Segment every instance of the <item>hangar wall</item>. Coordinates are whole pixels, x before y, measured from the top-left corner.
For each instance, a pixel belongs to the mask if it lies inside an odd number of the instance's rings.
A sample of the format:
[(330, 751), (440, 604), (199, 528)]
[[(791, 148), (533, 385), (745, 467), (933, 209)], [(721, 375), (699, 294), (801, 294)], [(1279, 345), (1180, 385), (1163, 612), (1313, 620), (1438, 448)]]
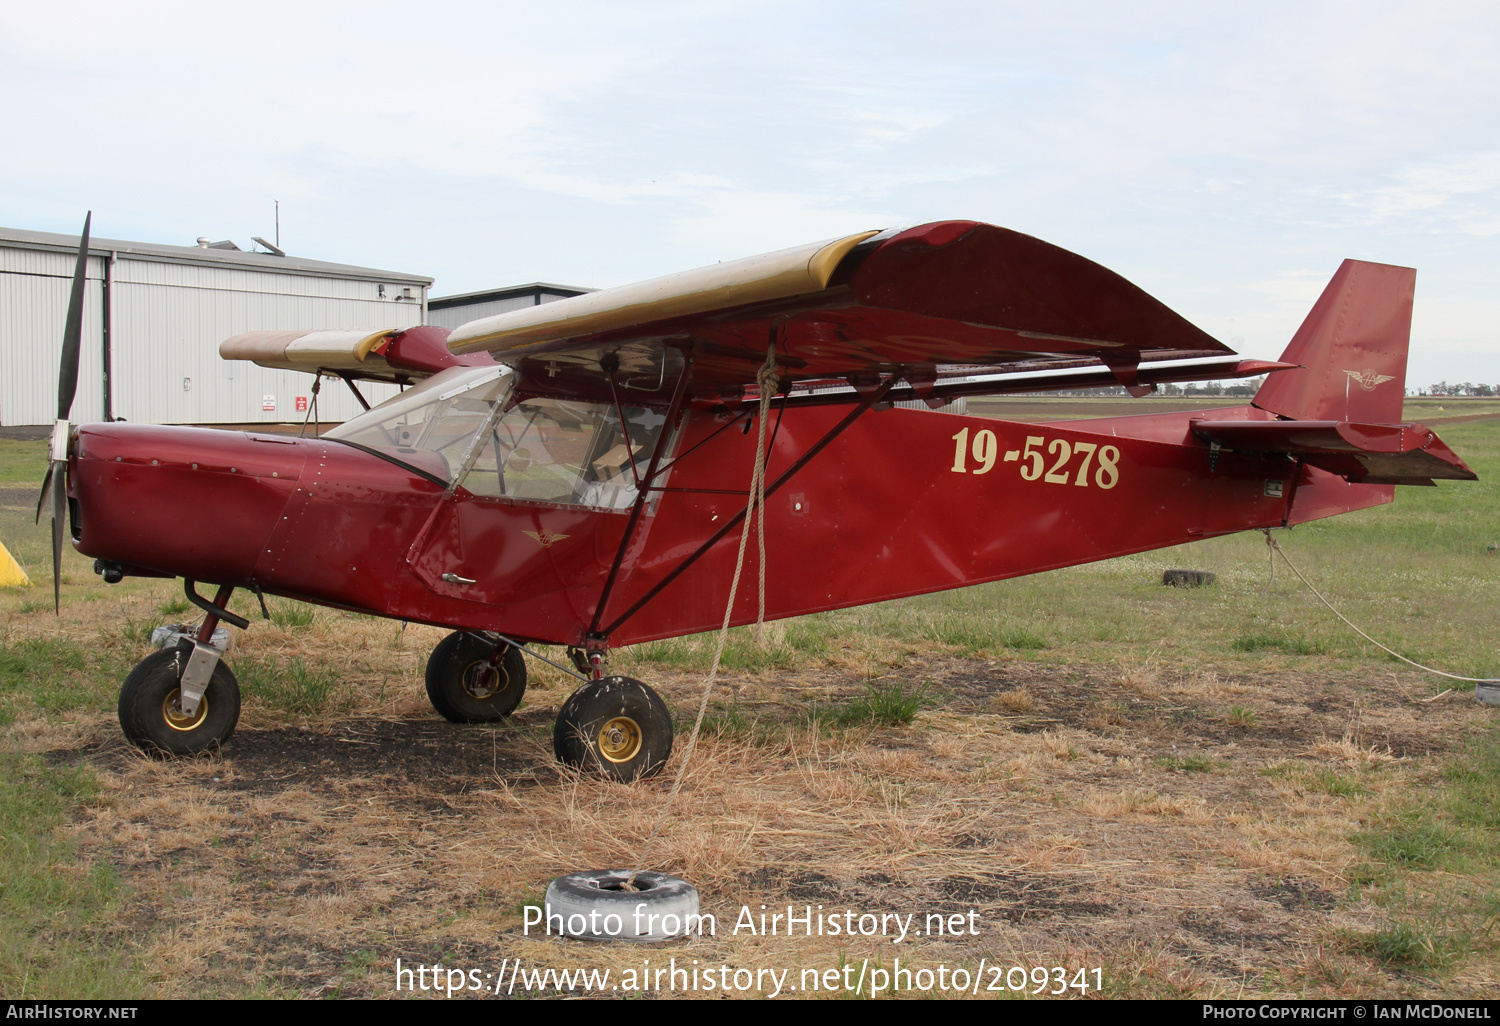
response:
[[(311, 374), (261, 368), (245, 362), (220, 360), (217, 348), (222, 339), (247, 330), (408, 327), (422, 323), (430, 277), (258, 253), (90, 239), (79, 385), (71, 420), (82, 423), (113, 417), (144, 423), (272, 423), (304, 420), (296, 398), (311, 396)], [(55, 419), (58, 363), (78, 237), (0, 228), (0, 425), (48, 425)], [(320, 422), (344, 421), (362, 409), (341, 381), (325, 379), (317, 405)], [(362, 382), (360, 389), (372, 405), (395, 393), (396, 387)], [(111, 367), (106, 399), (104, 364), (107, 352)]]

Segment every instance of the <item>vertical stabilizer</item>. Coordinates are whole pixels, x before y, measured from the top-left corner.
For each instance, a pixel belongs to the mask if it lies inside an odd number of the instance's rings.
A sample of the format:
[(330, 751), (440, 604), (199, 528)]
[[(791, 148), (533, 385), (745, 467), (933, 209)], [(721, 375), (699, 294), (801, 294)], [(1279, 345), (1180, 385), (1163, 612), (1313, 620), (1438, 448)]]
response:
[(1411, 268), (1345, 259), (1280, 358), (1284, 362), (1298, 364), (1300, 369), (1273, 373), (1252, 401), (1257, 407), (1291, 419), (1387, 423), (1401, 421), (1416, 271)]

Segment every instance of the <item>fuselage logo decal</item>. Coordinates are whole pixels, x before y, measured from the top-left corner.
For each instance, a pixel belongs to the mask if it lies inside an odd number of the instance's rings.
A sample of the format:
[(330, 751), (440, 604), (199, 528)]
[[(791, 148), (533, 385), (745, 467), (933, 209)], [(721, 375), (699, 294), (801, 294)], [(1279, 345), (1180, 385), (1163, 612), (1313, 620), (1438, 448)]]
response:
[(570, 537), (570, 535), (556, 533), (543, 529), (539, 531), (523, 531), (522, 533), (535, 539), (544, 549), (556, 543)]
[(1393, 380), (1393, 376), (1379, 374), (1373, 368), (1358, 372), (1346, 369), (1344, 373), (1366, 391), (1371, 391), (1378, 385), (1387, 381)]

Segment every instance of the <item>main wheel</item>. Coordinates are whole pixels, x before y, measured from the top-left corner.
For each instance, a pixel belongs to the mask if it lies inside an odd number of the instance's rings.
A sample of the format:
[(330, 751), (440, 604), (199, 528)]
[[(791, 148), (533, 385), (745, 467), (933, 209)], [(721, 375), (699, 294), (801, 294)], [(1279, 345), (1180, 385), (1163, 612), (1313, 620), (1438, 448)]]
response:
[(637, 680), (621, 676), (612, 676), (586, 683), (570, 696), (560, 711), (554, 729), (554, 753), (564, 763), (600, 773), (609, 778), (626, 782), (655, 776), (666, 764), (672, 748), (673, 728), (670, 711), (657, 693)]
[(507, 645), (497, 665), (492, 665), (490, 660), (495, 648), (494, 644), (471, 634), (453, 633), (435, 647), (427, 663), (425, 677), (427, 693), (434, 708), (449, 721), (460, 723), (481, 723), (499, 720), (509, 715), (519, 705), (526, 686), (526, 667), (521, 651)]
[(159, 650), (142, 660), (124, 680), (119, 698), (119, 718), (122, 730), (128, 739), (151, 755), (193, 755), (218, 746), (232, 735), (237, 724), (240, 708), (239, 688), (234, 674), (222, 660), (217, 663), (193, 717), (185, 716), (181, 709), (179, 681), (188, 656), (174, 646)]

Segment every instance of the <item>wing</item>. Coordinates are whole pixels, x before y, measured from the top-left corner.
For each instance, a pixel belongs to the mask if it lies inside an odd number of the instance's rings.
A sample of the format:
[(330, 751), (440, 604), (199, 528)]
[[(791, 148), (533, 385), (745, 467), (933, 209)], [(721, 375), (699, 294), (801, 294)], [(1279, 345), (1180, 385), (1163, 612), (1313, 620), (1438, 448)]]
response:
[(501, 314), (466, 324), (450, 334), (447, 348), (460, 355), (487, 352), (534, 382), (556, 381), (558, 391), (579, 387), (612, 357), (620, 380), (648, 393), (670, 387), (679, 360), (693, 359), (692, 395), (736, 397), (751, 383), (773, 341), (785, 385), (832, 379), (856, 381), (887, 373), (929, 383), (959, 366), (997, 374), (1105, 365), (1119, 382), (1134, 387), (1140, 362), (1232, 356), (1232, 351), (1114, 272), (1071, 252), (1014, 231), (971, 221), (945, 221), (900, 231), (872, 232), (721, 264)]
[(343, 377), (402, 383), (429, 376), (451, 366), (493, 364), (487, 355), (457, 357), (446, 348), (447, 329), (429, 326), (411, 328), (261, 331), (243, 333), (225, 340), (220, 346), (221, 359), (246, 360), (267, 368), (332, 373)]

